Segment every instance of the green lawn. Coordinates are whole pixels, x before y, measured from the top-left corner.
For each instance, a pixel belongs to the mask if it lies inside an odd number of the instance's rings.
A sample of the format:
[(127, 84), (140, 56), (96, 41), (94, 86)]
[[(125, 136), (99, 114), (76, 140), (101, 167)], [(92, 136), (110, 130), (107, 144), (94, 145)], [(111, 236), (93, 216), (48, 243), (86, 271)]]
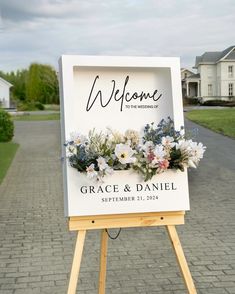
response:
[(186, 116), (188, 119), (193, 121), (214, 131), (230, 137), (235, 138), (235, 108), (231, 108), (227, 109), (215, 109), (193, 110), (186, 113)]
[(19, 146), (18, 144), (10, 142), (6, 142), (8, 143), (0, 143), (0, 185), (4, 178), (9, 167), (12, 161)]
[(13, 120), (18, 121), (35, 121), (52, 120), (59, 120), (60, 118), (60, 114), (58, 113), (54, 113), (52, 114), (36, 114), (20, 115), (16, 115), (12, 116)]
[(60, 105), (54, 104), (44, 104), (44, 106), (45, 110), (49, 110), (58, 111), (60, 110)]

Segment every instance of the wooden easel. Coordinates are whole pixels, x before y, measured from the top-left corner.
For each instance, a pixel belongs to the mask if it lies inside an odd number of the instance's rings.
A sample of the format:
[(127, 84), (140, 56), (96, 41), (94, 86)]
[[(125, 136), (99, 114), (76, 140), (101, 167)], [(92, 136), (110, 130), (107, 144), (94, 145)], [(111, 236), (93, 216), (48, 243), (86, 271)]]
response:
[(69, 217), (69, 231), (78, 231), (74, 254), (68, 290), (67, 294), (75, 294), (76, 290), (83, 250), (86, 232), (88, 230), (101, 229), (100, 271), (99, 276), (99, 294), (105, 294), (106, 273), (107, 255), (108, 236), (105, 229), (118, 228), (133, 227), (166, 226), (167, 231), (177, 258), (178, 263), (181, 270), (184, 281), (189, 294), (196, 294), (196, 291), (188, 265), (176, 230), (175, 225), (184, 224), (184, 211), (176, 211), (178, 212), (147, 213), (111, 215), (76, 217)]

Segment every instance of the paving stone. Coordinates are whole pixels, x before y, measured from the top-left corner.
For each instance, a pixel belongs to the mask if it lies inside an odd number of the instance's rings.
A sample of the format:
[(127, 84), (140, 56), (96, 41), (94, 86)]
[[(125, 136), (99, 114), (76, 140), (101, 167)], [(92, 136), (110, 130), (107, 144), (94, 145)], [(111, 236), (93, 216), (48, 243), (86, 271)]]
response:
[(214, 288), (212, 289), (206, 289), (200, 290), (198, 294), (227, 294), (229, 293), (225, 290), (227, 289), (221, 288)]
[(19, 289), (15, 290), (14, 294), (38, 294), (42, 293), (40, 289), (41, 288), (35, 288), (31, 289), (32, 288), (28, 289)]

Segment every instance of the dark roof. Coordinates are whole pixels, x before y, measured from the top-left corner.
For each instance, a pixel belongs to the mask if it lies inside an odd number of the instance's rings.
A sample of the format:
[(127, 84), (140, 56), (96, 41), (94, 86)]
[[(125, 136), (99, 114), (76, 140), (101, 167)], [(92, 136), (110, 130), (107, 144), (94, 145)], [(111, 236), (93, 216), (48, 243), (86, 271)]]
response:
[(229, 60), (235, 60), (235, 50), (234, 50), (224, 59)]
[(206, 52), (202, 55), (200, 56), (196, 56), (195, 67), (197, 67), (199, 63), (211, 63), (213, 64), (217, 62), (223, 58), (231, 51), (233, 51), (225, 58), (226, 60), (235, 59), (235, 51), (232, 49), (235, 49), (235, 45), (227, 48), (223, 51), (219, 52)]
[(221, 58), (220, 59), (224, 57), (226, 55), (233, 49), (235, 48), (235, 45), (229, 47), (228, 48), (221, 52)]
[(186, 71), (190, 73), (190, 76), (194, 74), (195, 73), (185, 68), (181, 68), (181, 72), (182, 72)]

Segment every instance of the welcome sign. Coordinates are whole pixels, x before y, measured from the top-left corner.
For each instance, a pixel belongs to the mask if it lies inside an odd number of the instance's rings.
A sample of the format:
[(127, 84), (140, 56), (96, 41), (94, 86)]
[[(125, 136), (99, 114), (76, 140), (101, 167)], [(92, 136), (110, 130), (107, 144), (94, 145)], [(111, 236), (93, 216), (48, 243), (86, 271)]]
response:
[[(178, 58), (134, 57), (71, 56), (62, 56), (60, 60), (60, 75), (62, 143), (71, 140), (71, 134), (78, 133), (85, 137), (89, 137), (92, 132), (99, 134), (112, 130), (118, 133), (124, 133), (128, 130), (134, 130), (142, 134), (146, 125), (153, 122), (158, 123), (163, 119), (170, 117), (174, 120), (175, 128), (179, 130), (183, 123), (183, 113), (181, 91), (180, 66)], [(66, 216), (76, 216), (133, 213), (146, 212), (168, 211), (189, 210), (189, 204), (187, 172), (177, 171), (173, 169), (157, 174), (146, 180), (131, 168), (115, 169), (103, 177), (102, 181), (94, 181), (90, 175), (97, 175), (93, 162), (86, 168), (86, 172), (80, 172), (71, 166), (71, 162), (66, 159), (63, 163), (64, 180), (65, 210)], [(137, 153), (126, 146), (126, 151), (120, 156), (118, 164), (125, 163), (124, 158), (129, 151), (135, 158)], [(122, 143), (115, 147), (116, 160), (126, 144)], [(101, 158), (97, 159), (101, 171), (108, 167), (107, 163)], [(66, 149), (63, 145), (63, 157), (66, 158)], [(129, 166), (130, 161), (124, 166)]]

